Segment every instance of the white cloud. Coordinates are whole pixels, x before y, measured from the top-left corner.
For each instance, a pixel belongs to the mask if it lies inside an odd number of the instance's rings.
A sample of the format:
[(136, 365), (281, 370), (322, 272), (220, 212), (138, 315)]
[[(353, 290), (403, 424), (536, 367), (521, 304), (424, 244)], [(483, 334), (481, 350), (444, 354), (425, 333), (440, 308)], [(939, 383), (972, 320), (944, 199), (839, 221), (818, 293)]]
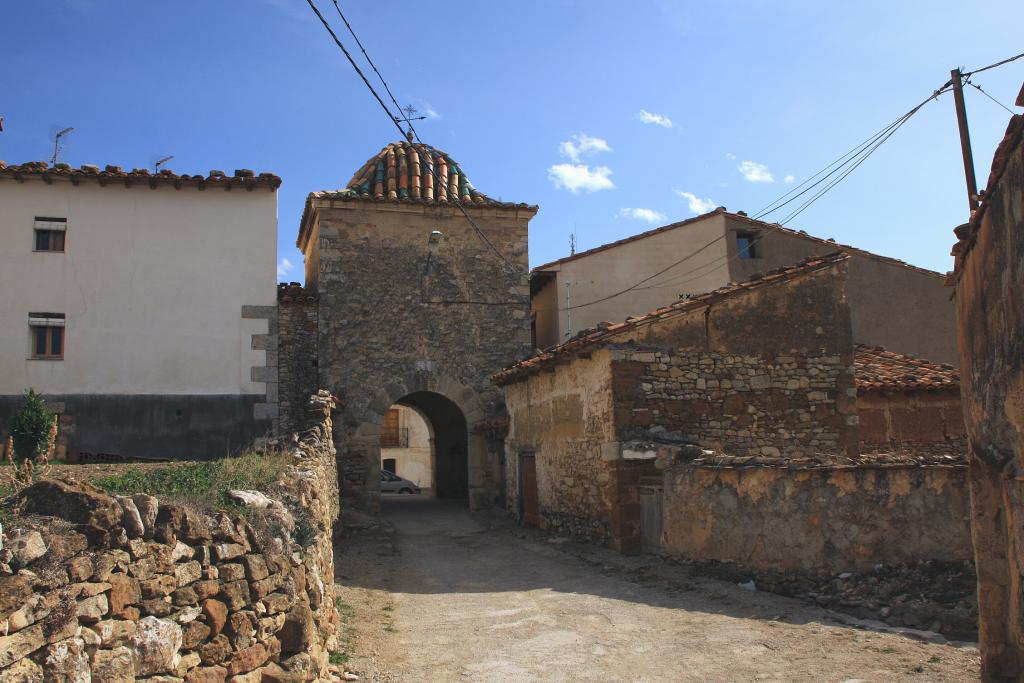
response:
[(649, 112), (643, 109), (637, 114), (640, 121), (646, 124), (655, 124), (667, 128), (673, 128), (673, 123), (669, 117)]
[(646, 208), (622, 208), (619, 213), (620, 216), (644, 221), (651, 223), (663, 222), (666, 218), (665, 214)]
[(558, 188), (565, 188), (576, 194), (580, 190), (591, 192), (615, 188), (614, 184), (609, 177), (612, 173), (611, 169), (605, 166), (591, 168), (590, 166), (581, 164), (558, 164), (551, 166), (548, 170), (548, 176)]
[(734, 160), (737, 158), (736, 155), (728, 152), (724, 155), (727, 160)]
[(791, 174), (785, 176), (784, 181), (787, 184), (791, 184), (795, 181), (795, 177)]
[(766, 165), (756, 162), (747, 160), (740, 163), (737, 168), (746, 179), (751, 182), (757, 182), (770, 183), (774, 182), (774, 178)]
[(677, 194), (687, 200), (690, 211), (696, 214), (703, 214), (712, 211), (717, 205), (711, 198), (701, 198), (690, 192), (675, 190)]
[(294, 267), (294, 263), (293, 265), (288, 258), (283, 258), (277, 265), (277, 277), (281, 278), (285, 277)]
[(562, 155), (570, 159), (574, 164), (578, 164), (580, 160), (583, 156), (602, 152), (611, 152), (612, 150), (605, 140), (597, 137), (589, 136), (584, 133), (573, 134), (573, 140), (560, 142), (559, 150)]

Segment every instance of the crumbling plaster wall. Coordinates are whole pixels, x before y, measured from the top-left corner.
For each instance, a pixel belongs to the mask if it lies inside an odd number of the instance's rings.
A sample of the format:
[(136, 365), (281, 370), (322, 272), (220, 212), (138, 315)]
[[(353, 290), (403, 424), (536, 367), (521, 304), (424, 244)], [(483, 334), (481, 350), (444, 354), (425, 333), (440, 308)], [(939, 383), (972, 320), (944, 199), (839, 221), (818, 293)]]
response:
[(691, 559), (735, 562), (746, 567), (778, 571), (799, 570), (858, 571), (879, 564), (898, 564), (923, 560), (962, 561), (972, 557), (965, 467), (961, 465), (931, 465), (857, 466), (800, 468), (784, 466), (718, 467), (680, 463), (666, 470), (664, 480), (662, 550)]
[(613, 510), (617, 501), (613, 470), (618, 451), (614, 430), (611, 395), (610, 352), (598, 349), (593, 355), (536, 375), (506, 387), (506, 400), (510, 416), (510, 429), (506, 442), (506, 501), (511, 512), (521, 514), (520, 456), (524, 453), (535, 453), (539, 507), (543, 527), (552, 531), (603, 543), (609, 542), (612, 536)]
[(978, 577), (979, 627), (983, 679), (990, 681), (1017, 681), (1024, 677), (1024, 305), (1024, 165), (1024, 117), (1015, 116), (997, 153), (986, 197), (984, 214), (957, 231), (962, 240), (953, 251), (959, 254), (956, 275), (956, 306), (964, 418), (969, 446), (973, 535)]
[(615, 356), (615, 418), (620, 440), (647, 439), (662, 440), (667, 436), (729, 453), (798, 456), (818, 452), (854, 455), (857, 451), (857, 420), (850, 318), (844, 290), (845, 264), (713, 303), (709, 307), (639, 328), (621, 337), (620, 343), (634, 345)]
[[(490, 506), (500, 495), (489, 483), (486, 440), (472, 433), (474, 424), (505, 412), (501, 391), (489, 382), (490, 375), (529, 353), (531, 342), (527, 270), (527, 225), (537, 209), (529, 207), (466, 207), (501, 256), (495, 254), (454, 207), (313, 198), (308, 241), (302, 246), (308, 262), (318, 267), (311, 281), (319, 299), (319, 383), (339, 395), (345, 407), (336, 427), (344, 492), (351, 503), (372, 509), (379, 508), (379, 427), (387, 408), (413, 392), (435, 392), (455, 403), (464, 415), (470, 432), (464, 438), (468, 451), (468, 494), (471, 508)], [(435, 229), (445, 235), (428, 262), (428, 239)]]

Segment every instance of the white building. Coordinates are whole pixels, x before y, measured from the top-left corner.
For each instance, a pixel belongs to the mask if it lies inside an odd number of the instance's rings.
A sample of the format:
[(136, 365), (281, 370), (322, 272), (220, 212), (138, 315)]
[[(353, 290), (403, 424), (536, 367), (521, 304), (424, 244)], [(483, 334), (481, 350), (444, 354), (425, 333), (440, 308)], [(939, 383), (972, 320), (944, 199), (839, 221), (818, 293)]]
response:
[(9, 167), (0, 161), (0, 438), (26, 387), (44, 394), (61, 415), (59, 444), (73, 457), (76, 452), (137, 457), (199, 458), (222, 455), (269, 431), (276, 416), (276, 355), (270, 324), (276, 317), (277, 176), (237, 170), (233, 177), (214, 170), (207, 177), (114, 168), (51, 166), (41, 162)]

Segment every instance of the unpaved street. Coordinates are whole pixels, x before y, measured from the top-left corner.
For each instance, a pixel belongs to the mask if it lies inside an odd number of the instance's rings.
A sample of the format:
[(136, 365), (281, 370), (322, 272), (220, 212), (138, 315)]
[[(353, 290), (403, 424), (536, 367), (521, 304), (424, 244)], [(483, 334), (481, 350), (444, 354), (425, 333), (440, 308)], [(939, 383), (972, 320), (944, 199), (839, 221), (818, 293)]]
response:
[(689, 574), (687, 570), (652, 557), (626, 558), (607, 551), (517, 530), (498, 518), (470, 516), (461, 506), (409, 497), (385, 500), (384, 520), (394, 527), (345, 531), (336, 555), (340, 599), (349, 606), (346, 653), (365, 681), (815, 681), (977, 681), (978, 659), (975, 647), (927, 643), (901, 635), (856, 629), (836, 621), (834, 614), (788, 599)]

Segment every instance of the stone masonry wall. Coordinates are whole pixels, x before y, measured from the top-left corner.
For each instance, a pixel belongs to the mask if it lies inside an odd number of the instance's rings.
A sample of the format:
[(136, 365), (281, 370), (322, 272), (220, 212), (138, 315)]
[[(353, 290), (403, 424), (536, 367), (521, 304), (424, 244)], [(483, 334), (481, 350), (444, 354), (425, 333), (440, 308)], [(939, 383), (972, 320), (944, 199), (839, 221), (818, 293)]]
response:
[(317, 388), (318, 310), (316, 294), (295, 283), (278, 285), (278, 366), (279, 382), (278, 389), (280, 434), (289, 434), (299, 429), (305, 419), (305, 411), (308, 398)]
[(756, 289), (692, 313), (641, 328), (624, 340), (613, 364), (615, 420), (620, 440), (685, 441), (728, 453), (796, 457), (818, 452), (851, 455), (857, 453), (857, 425), (852, 342), (849, 313), (844, 294), (845, 263), (772, 286)]
[[(490, 375), (527, 354), (531, 347), (527, 253), (527, 225), (536, 208), (467, 207), (500, 256), (496, 255), (456, 209), (449, 206), (313, 199), (305, 256), (316, 263), (316, 273), (307, 283), (315, 288), (319, 303), (318, 384), (339, 396), (346, 407), (335, 428), (346, 501), (372, 509), (379, 505), (379, 426), (389, 406), (417, 391), (435, 393), (456, 404), (469, 428), (458, 435), (438, 435), (468, 457), (468, 496), (472, 508), (486, 507), (499, 498), (499, 491), (487, 489), (487, 441), (471, 432), (477, 423), (505, 414), (501, 391), (489, 381)], [(433, 230), (443, 234), (435, 248), (427, 244)], [(445, 454), (437, 450), (439, 472)]]
[(956, 229), (961, 241), (953, 248), (958, 260), (955, 274), (958, 340), (965, 426), (969, 445), (974, 544), (978, 578), (979, 624), (983, 679), (989, 681), (1018, 681), (1024, 678), (1024, 305), (1024, 143), (1024, 116), (1013, 117), (995, 157), (983, 204), (970, 224)]
[(780, 571), (797, 570), (858, 571), (880, 564), (891, 565), (929, 560), (952, 562), (970, 560), (972, 552), (965, 464), (907, 463), (844, 465), (797, 465), (779, 458), (774, 465), (721, 464), (712, 456), (702, 463), (676, 462), (664, 472), (663, 525), (662, 550), (694, 560), (730, 561), (750, 568)]
[(641, 436), (655, 427), (711, 449), (730, 453), (799, 456), (812, 452), (845, 452), (844, 428), (855, 420), (845, 412), (850, 401), (844, 401), (851, 370), (850, 362), (839, 355), (819, 355), (796, 351), (773, 357), (750, 353), (739, 355), (682, 349), (673, 351), (621, 352), (623, 360), (613, 364), (615, 374), (622, 379), (620, 386), (626, 387), (629, 379), (634, 383), (632, 390), (617, 395), (617, 414), (625, 436)]
[(331, 439), (330, 396), (322, 393), (310, 403), (310, 426), (296, 442), (280, 500), (260, 499), (249, 518), (222, 513), (212, 516), (145, 495), (114, 498), (89, 485), (44, 479), (24, 491), (20, 499), (20, 516), (7, 526), (0, 566), (0, 681), (9, 682), (123, 683), (137, 680), (164, 683), (289, 683), (305, 680), (330, 681), (328, 652), (338, 619), (334, 598), (332, 531), (338, 512), (335, 454)]
[(552, 373), (542, 373), (506, 388), (506, 398), (510, 415), (510, 431), (506, 443), (506, 498), (510, 512), (520, 515), (520, 458), (523, 453), (533, 453), (535, 457), (541, 526), (554, 532), (603, 544), (610, 541), (614, 498), (613, 464), (605, 459), (609, 449), (615, 450), (608, 362), (609, 353), (598, 351), (592, 359), (579, 360)]

